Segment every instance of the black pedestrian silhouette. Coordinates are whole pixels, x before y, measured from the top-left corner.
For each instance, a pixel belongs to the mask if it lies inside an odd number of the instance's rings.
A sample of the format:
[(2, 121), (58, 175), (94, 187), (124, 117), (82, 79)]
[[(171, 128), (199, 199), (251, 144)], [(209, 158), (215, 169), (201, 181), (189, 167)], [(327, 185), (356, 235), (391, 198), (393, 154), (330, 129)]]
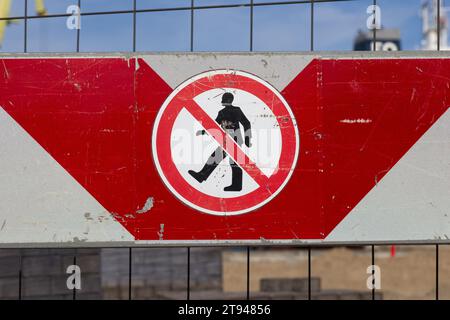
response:
[[(215, 120), (236, 142), (240, 147), (243, 142), (240, 126), (241, 123), (244, 129), (245, 143), (246, 147), (251, 147), (251, 124), (240, 108), (232, 105), (234, 98), (232, 93), (227, 92), (222, 95), (222, 104), (224, 108), (220, 110), (216, 119)], [(218, 147), (211, 155), (202, 169), (198, 172), (189, 169), (188, 173), (200, 183), (208, 179), (211, 174), (222, 160), (228, 156), (222, 147)], [(234, 161), (230, 159), (230, 164), (232, 171), (232, 184), (224, 188), (224, 191), (242, 191), (242, 169)], [(202, 135), (206, 134), (206, 130), (199, 130), (196, 135)]]

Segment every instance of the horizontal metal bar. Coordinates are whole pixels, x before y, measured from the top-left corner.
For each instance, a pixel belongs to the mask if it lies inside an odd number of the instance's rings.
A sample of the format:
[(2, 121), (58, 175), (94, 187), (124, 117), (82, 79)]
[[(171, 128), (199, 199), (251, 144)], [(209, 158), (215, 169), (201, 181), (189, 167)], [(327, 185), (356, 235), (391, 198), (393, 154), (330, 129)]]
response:
[(25, 53), (21, 52), (0, 52), (0, 58), (82, 58), (86, 57), (99, 58), (130, 58), (150, 56), (168, 55), (177, 56), (181, 55), (190, 56), (198, 56), (200, 57), (209, 55), (220, 56), (243, 56), (266, 55), (274, 56), (275, 55), (284, 55), (289, 56), (296, 55), (300, 57), (304, 56), (309, 57), (315, 57), (325, 59), (359, 59), (363, 58), (372, 59), (381, 59), (416, 58), (450, 58), (450, 51), (416, 51), (413, 50), (409, 51), (312, 51), (255, 51), (251, 52), (247, 51), (237, 51), (233, 52), (217, 51), (198, 51), (194, 52), (188, 51), (162, 51), (158, 52), (152, 51), (139, 51), (135, 52), (129, 51), (101, 52), (29, 52)]
[(384, 246), (398, 245), (407, 246), (422, 246), (445, 245), (450, 245), (450, 240), (440, 241), (431, 241), (426, 240), (420, 241), (374, 241), (352, 242), (326, 242), (319, 240), (313, 240), (310, 242), (307, 240), (300, 240), (296, 241), (288, 240), (259, 241), (245, 240), (203, 241), (204, 240), (194, 241), (170, 241), (164, 240), (160, 241), (157, 240), (153, 241), (119, 242), (90, 243), (86, 242), (82, 244), (78, 243), (45, 243), (39, 244), (35, 243), (15, 244), (0, 244), (0, 249), (68, 249), (91, 249), (114, 248), (157, 248), (168, 247), (172, 248), (201, 247), (239, 247), (243, 248), (248, 246), (257, 247), (282, 247), (311, 248), (325, 248), (340, 247), (344, 246), (348, 247), (371, 246), (369, 245)]
[[(249, 3), (243, 4), (212, 5), (198, 6), (190, 7), (192, 6), (184, 7), (171, 7), (163, 8), (127, 10), (106, 11), (88, 12), (80, 12), (80, 16), (112, 15), (119, 14), (130, 14), (137, 13), (158, 12), (181, 11), (199, 10), (216, 9), (250, 7), (281, 6), (286, 5), (307, 4), (311, 3), (311, 0), (299, 0), (297, 1), (269, 2), (263, 3), (254, 3), (253, 5)], [(70, 13), (62, 13), (60, 14), (52, 14), (42, 15), (26, 16), (0, 17), (0, 21), (5, 20), (22, 20), (26, 18), (29, 19), (42, 19), (74, 16)], [(326, 3), (349, 2), (360, 1), (358, 0), (315, 0), (314, 3)]]

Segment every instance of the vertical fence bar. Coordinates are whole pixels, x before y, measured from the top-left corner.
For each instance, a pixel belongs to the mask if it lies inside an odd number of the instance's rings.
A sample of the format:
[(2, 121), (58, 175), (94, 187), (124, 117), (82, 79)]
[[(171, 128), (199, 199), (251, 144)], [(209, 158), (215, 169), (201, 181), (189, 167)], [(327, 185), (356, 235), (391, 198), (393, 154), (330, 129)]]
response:
[[(191, 14), (190, 35), (190, 51), (193, 52), (194, 48), (194, 0), (191, 0), (191, 8), (190, 10)], [(190, 247), (187, 247), (187, 300), (190, 300)]]
[[(435, 246), (435, 299), (439, 301), (439, 246), (437, 243)], [(441, 1), (437, 0), (437, 13), (436, 20), (437, 42), (437, 51), (440, 51), (441, 35)]]
[(435, 299), (438, 300), (439, 300), (439, 244), (436, 244), (435, 249), (436, 259), (435, 264), (436, 262), (436, 267), (435, 274), (436, 272), (435, 295)]
[[(129, 271), (128, 278), (128, 300), (132, 300), (132, 253), (132, 249), (130, 246), (129, 251), (129, 256), (128, 267)], [(132, 48), (133, 52), (136, 52), (136, 22), (137, 18), (136, 14), (137, 4), (136, 0), (133, 0), (133, 39)]]
[(308, 247), (308, 300), (311, 300), (311, 247)]
[(25, 9), (24, 10), (24, 53), (28, 52), (27, 51), (27, 38), (28, 20), (28, 12), (27, 14), (28, 8), (28, 0), (23, 0), (25, 1), (24, 4)]
[(311, 0), (310, 5), (310, 51), (314, 51), (314, 0)]
[(132, 44), (133, 52), (137, 51), (136, 50), (136, 9), (137, 5), (136, 0), (133, 0), (133, 46)]
[(373, 11), (374, 17), (373, 24), (372, 28), (373, 26), (373, 51), (376, 51), (377, 33), (377, 13), (376, 8), (377, 4), (377, 0), (373, 0), (374, 12)]
[(190, 256), (191, 252), (190, 247), (187, 247), (187, 300), (190, 300)]
[(250, 0), (250, 41), (250, 51), (253, 51), (253, 28), (254, 10), (254, 0)]
[(190, 34), (190, 50), (191, 52), (194, 51), (194, 0), (191, 0), (191, 17)]
[(129, 251), (128, 271), (128, 300), (132, 300), (132, 249), (130, 246)]
[(76, 51), (79, 52), (80, 50), (80, 40), (81, 22), (81, 0), (78, 0), (78, 9), (80, 13), (80, 14), (78, 18), (79, 20), (78, 19), (77, 32), (76, 47)]
[(371, 255), (372, 273), (372, 300), (375, 300), (375, 267), (374, 269), (375, 263), (375, 247), (373, 244), (371, 247)]
[[(77, 32), (76, 47), (76, 51), (79, 52), (80, 50), (80, 22), (78, 19)], [(74, 285), (72, 300), (76, 300), (76, 289)], [(77, 261), (76, 257), (76, 253), (73, 258), (73, 265), (76, 266), (76, 261)], [(81, 14), (81, 0), (78, 0), (78, 7)], [(77, 18), (81, 19), (81, 15)]]
[(437, 51), (440, 51), (441, 30), (441, 16), (440, 18), (441, 10), (440, 12), (441, 6), (441, 1), (439, 0), (437, 0), (437, 14), (436, 21), (437, 27), (436, 25), (437, 35)]
[(246, 299), (249, 300), (250, 300), (250, 248), (248, 245), (247, 250), (247, 272), (246, 295)]
[[(19, 273), (18, 296), (18, 300), (22, 300), (22, 284), (23, 270), (22, 272), (23, 264), (23, 251), (19, 250)], [(27, 51), (27, 38), (28, 18), (28, 12), (27, 14), (28, 8), (28, 0), (24, 0), (24, 49), (24, 53), (28, 52)]]
[[(73, 291), (72, 300), (76, 300), (76, 286), (74, 286)], [(73, 265), (76, 266), (77, 262), (76, 255), (74, 255), (73, 260)]]
[[(250, 248), (251, 247), (247, 246), (247, 264), (246, 285), (246, 300), (250, 300)], [(253, 51), (253, 13), (254, 5), (253, 0), (250, 0), (250, 29), (249, 48), (249, 52)]]
[[(373, 7), (374, 5), (373, 14), (374, 18), (372, 27), (373, 29), (373, 37), (372, 41), (373, 43), (372, 47), (372, 51), (376, 51), (376, 46), (377, 36), (376, 32), (377, 26), (377, 13), (376, 9), (377, 1), (373, 0)], [(375, 261), (375, 249), (374, 245), (371, 245), (371, 261), (372, 269), (371, 267), (372, 273), (371, 271), (372, 279), (372, 300), (375, 300), (375, 267), (374, 269)]]
[(22, 300), (22, 269), (23, 265), (22, 261), (23, 251), (21, 250), (19, 250), (19, 281), (18, 296), (18, 300)]

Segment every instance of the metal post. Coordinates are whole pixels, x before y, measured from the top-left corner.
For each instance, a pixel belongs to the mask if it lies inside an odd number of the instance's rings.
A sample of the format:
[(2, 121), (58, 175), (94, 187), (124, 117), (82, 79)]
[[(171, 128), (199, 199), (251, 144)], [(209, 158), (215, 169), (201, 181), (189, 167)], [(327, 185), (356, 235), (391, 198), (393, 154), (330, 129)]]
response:
[(191, 52), (194, 51), (194, 0), (191, 0), (191, 18), (190, 41), (190, 50)]
[(187, 300), (190, 300), (190, 247), (187, 247)]
[(372, 272), (372, 300), (375, 300), (375, 268), (374, 270), (375, 262), (375, 254), (374, 245), (372, 245), (371, 248), (371, 254)]
[[(377, 30), (377, 26), (376, 21), (377, 23), (377, 19), (376, 10), (374, 13), (374, 18), (373, 35), (373, 51), (376, 51), (376, 45), (377, 39), (376, 34)], [(375, 6), (377, 5), (377, 1), (375, 0), (373, 0), (373, 6)]]
[[(73, 292), (72, 300), (76, 300), (76, 290), (77, 290), (75, 286), (74, 285)], [(77, 262), (76, 263), (77, 259), (76, 261), (76, 255), (74, 255), (73, 260), (73, 265), (76, 266)]]
[(441, 5), (441, 1), (439, 0), (437, 0), (437, 16), (436, 20), (437, 26), (436, 25), (437, 31), (437, 51), (440, 51), (441, 33), (440, 35), (441, 27), (440, 10)]
[(25, 5), (24, 14), (24, 51), (26, 54), (27, 50), (27, 37), (28, 19), (28, 12), (27, 14), (28, 6), (28, 0), (25, 0), (24, 7)]
[[(78, 21), (77, 30), (77, 38), (76, 51), (79, 52), (80, 50), (80, 30), (81, 32), (80, 25), (81, 21)], [(80, 14), (80, 16), (77, 18), (81, 19), (81, 4), (81, 0), (78, 0), (78, 7)]]
[(22, 300), (22, 268), (23, 264), (22, 263), (22, 259), (23, 251), (21, 250), (19, 250), (19, 285), (18, 296), (18, 300)]
[(314, 51), (314, 0), (311, 0), (310, 7), (310, 51)]
[(311, 300), (311, 249), (309, 246), (308, 251), (308, 300)]
[(247, 294), (246, 299), (249, 300), (250, 300), (250, 247), (247, 247), (247, 289), (246, 287)]
[(436, 258), (436, 262), (435, 260), (436, 265), (436, 269), (435, 271), (436, 275), (435, 292), (435, 299), (438, 300), (439, 300), (439, 244), (436, 244), (435, 248)]
[(136, 50), (136, 0), (133, 0), (133, 46), (132, 44), (133, 52), (137, 51)]
[(129, 264), (128, 285), (128, 300), (132, 300), (132, 249), (130, 246), (129, 251)]
[(254, 6), (254, 0), (250, 0), (250, 51), (253, 51), (253, 30)]

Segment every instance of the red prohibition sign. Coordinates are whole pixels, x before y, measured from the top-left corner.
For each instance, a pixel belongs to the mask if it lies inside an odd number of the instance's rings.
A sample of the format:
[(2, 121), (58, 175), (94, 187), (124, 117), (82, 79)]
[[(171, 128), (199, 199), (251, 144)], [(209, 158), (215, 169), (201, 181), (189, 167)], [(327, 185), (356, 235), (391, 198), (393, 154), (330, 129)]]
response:
[[(233, 215), (246, 213), (255, 210), (272, 200), (284, 187), (293, 173), (297, 161), (299, 150), (299, 136), (296, 121), (290, 107), (278, 91), (265, 81), (249, 73), (233, 70), (216, 70), (200, 74), (189, 79), (183, 83), (172, 92), (163, 104), (155, 120), (152, 137), (152, 153), (156, 167), (163, 181), (170, 191), (180, 200), (189, 206), (202, 212), (217, 215)], [(215, 139), (221, 148), (258, 185), (256, 189), (243, 195), (237, 192), (235, 196), (229, 197), (212, 196), (196, 188), (193, 183), (185, 178), (173, 160), (171, 145), (171, 136), (175, 121), (182, 111), (186, 110), (204, 129), (209, 135)], [(266, 175), (258, 166), (234, 140), (194, 99), (201, 94), (211, 90), (224, 88), (240, 90), (256, 97), (271, 113), (276, 121), (280, 133), (280, 153), (278, 163), (270, 175)]]

